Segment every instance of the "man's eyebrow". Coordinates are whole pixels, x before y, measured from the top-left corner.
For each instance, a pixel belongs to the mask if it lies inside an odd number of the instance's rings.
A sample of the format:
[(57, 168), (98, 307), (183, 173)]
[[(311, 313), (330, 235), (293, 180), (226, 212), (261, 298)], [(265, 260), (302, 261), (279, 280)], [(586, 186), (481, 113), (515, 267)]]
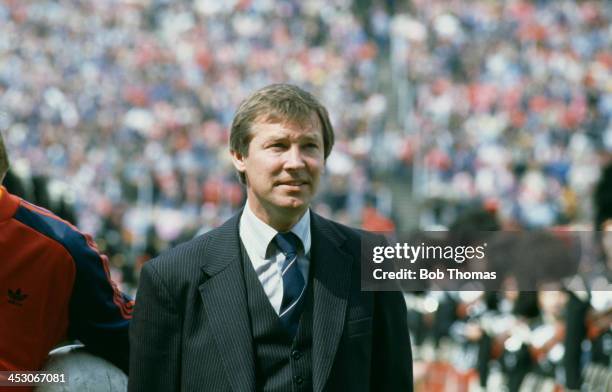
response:
[(317, 137), (320, 136), (319, 133), (315, 133), (317, 132), (313, 133), (305, 134), (304, 135), (300, 137), (300, 139), (308, 141), (317, 141), (318, 143), (323, 138)]
[(288, 137), (287, 135), (283, 134), (276, 134), (272, 135), (268, 135), (265, 139), (266, 142), (275, 141), (282, 141), (287, 139)]

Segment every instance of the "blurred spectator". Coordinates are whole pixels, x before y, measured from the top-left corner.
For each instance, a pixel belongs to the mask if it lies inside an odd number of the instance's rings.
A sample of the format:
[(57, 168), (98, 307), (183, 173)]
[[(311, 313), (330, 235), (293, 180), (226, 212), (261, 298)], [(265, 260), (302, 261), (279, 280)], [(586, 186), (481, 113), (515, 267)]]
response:
[[(0, 303), (0, 371), (32, 371), (42, 369), (50, 350), (67, 339), (77, 339), (96, 355), (106, 358), (127, 373), (129, 349), (128, 328), (134, 302), (120, 292), (110, 277), (107, 257), (100, 253), (95, 243), (88, 235), (83, 234), (74, 226), (45, 209), (24, 200), (12, 194), (4, 187), (0, 185), (0, 258), (2, 265), (0, 272), (3, 299)], [(0, 184), (4, 179), (8, 166), (8, 156), (0, 133)], [(46, 189), (35, 185), (36, 196), (46, 195)]]

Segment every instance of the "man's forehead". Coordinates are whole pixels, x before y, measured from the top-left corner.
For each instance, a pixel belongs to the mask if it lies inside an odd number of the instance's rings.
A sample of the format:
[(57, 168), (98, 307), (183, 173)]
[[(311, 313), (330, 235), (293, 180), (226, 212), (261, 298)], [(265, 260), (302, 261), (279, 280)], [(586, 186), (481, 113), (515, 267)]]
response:
[(279, 134), (298, 130), (302, 135), (316, 138), (323, 137), (321, 123), (315, 113), (309, 119), (305, 119), (301, 121), (284, 119), (270, 118), (262, 118), (254, 121), (251, 130), (254, 136), (259, 133), (271, 135), (275, 133)]

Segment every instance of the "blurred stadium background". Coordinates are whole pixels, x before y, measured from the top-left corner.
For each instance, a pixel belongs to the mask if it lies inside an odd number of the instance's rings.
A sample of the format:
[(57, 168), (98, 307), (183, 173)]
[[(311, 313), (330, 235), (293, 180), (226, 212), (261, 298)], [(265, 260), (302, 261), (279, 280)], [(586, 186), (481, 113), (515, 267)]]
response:
[[(124, 291), (134, 294), (141, 265), (162, 251), (224, 222), (242, 203), (245, 195), (234, 174), (227, 151), (228, 129), (238, 102), (255, 89), (274, 82), (290, 82), (317, 94), (329, 109), (338, 139), (314, 210), (339, 221), (372, 230), (448, 229), (464, 212), (479, 209), (495, 215), (502, 229), (560, 228), (577, 231), (594, 229), (593, 191), (603, 167), (612, 161), (612, 3), (608, 1), (560, 1), (318, 0), (292, 1), (252, 0), (139, 0), (57, 1), (0, 0), (0, 124), (13, 164), (5, 185), (16, 194), (48, 208), (92, 234), (112, 264), (112, 275)], [(449, 332), (432, 346), (430, 337), (416, 338), (420, 390), (458, 390), (473, 382), (478, 365), (463, 358), (453, 365), (448, 356), (465, 342)], [(430, 304), (419, 313), (424, 326), (446, 302), (427, 293), (409, 300), (414, 309)], [(426, 374), (453, 381), (435, 384)], [(474, 299), (453, 298), (460, 303), (475, 304)], [(443, 348), (446, 336), (455, 348)], [(603, 308), (610, 309), (609, 292)]]

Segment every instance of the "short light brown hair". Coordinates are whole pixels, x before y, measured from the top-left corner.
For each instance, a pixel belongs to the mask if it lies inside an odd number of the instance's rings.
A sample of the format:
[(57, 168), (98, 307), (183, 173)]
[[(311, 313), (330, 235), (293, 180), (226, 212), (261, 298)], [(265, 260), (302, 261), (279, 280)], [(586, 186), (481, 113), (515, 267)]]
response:
[(5, 176), (8, 171), (9, 167), (8, 153), (6, 150), (1, 133), (0, 134), (0, 184), (1, 184)]
[[(311, 122), (315, 113), (321, 125), (324, 147), (324, 159), (328, 157), (331, 152), (334, 142), (334, 132), (326, 108), (311, 94), (296, 86), (288, 84), (273, 84), (256, 91), (244, 100), (239, 107), (232, 123), (229, 143), (231, 152), (237, 152), (243, 156), (248, 156), (249, 145), (252, 138), (252, 125), (256, 122), (283, 123), (287, 122), (305, 125)], [(242, 183), (246, 183), (245, 173), (238, 172), (239, 177)]]

